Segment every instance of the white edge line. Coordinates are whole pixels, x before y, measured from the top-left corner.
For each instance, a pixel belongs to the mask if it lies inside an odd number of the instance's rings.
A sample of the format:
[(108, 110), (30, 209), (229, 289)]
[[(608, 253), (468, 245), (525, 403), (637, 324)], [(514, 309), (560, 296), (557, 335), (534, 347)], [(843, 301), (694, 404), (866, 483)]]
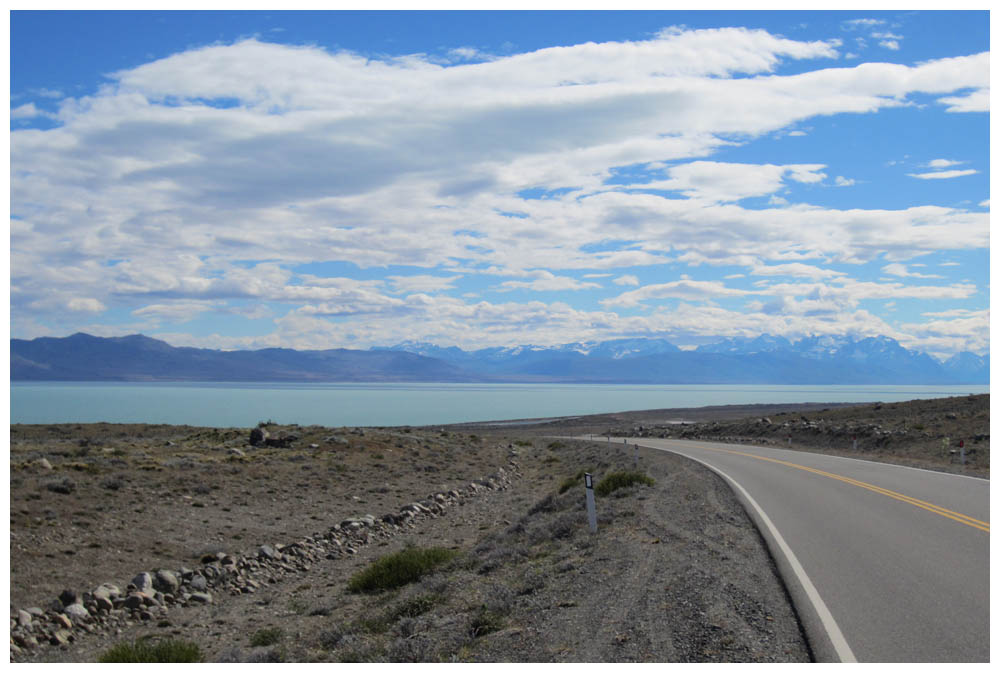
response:
[(786, 558), (792, 570), (801, 584), (842, 663), (857, 663), (857, 660), (834, 618), (795, 555), (765, 512), (740, 483), (718, 468), (692, 456), (681, 454), (704, 465), (724, 478), (746, 498), (747, 502), (752, 505)]

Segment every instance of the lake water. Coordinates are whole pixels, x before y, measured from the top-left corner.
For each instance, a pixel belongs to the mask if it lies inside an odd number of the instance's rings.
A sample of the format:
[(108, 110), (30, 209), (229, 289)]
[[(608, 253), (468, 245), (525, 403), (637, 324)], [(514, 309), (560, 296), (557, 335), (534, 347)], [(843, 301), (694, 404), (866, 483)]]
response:
[(987, 393), (990, 386), (862, 386), (722, 385), (462, 384), (421, 383), (417, 384), (144, 383), (94, 382), (11, 382), (11, 423), (54, 423), (75, 422), (160, 423), (223, 427), (251, 427), (263, 420), (304, 425), (345, 426), (422, 425), (579, 415), (620, 411), (736, 404), (780, 403), (883, 402)]

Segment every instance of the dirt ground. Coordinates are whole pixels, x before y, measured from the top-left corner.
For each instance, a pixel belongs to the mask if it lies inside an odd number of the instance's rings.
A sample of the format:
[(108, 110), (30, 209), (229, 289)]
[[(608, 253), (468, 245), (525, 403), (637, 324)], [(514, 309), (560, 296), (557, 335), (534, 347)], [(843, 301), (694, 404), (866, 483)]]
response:
[[(144, 637), (180, 639), (198, 644), (205, 661), (467, 661), (471, 662), (810, 661), (810, 651), (762, 539), (726, 485), (703, 467), (668, 453), (642, 452), (640, 468), (656, 481), (652, 486), (634, 486), (598, 499), (598, 533), (588, 529), (580, 470), (589, 469), (596, 479), (632, 466), (632, 452), (601, 443), (407, 429), (268, 427), (276, 446), (250, 447), (249, 430), (95, 424), (11, 427), (11, 573), (12, 661), (93, 662), (113, 644)], [(413, 584), (375, 595), (350, 593), (347, 581), (373, 560), (409, 546), (446, 548), (458, 553), (448, 564)], [(130, 610), (125, 594), (137, 573), (172, 569), (179, 586), (130, 595), (140, 607)], [(106, 610), (98, 607), (98, 585), (109, 582), (123, 591)], [(409, 519), (399, 516), (415, 501), (427, 511)]]

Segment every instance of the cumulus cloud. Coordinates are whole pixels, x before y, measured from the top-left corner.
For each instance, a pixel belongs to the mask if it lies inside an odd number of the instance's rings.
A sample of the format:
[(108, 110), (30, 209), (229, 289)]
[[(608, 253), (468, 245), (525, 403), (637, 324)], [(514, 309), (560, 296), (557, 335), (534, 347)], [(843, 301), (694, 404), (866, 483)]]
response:
[[(690, 279), (643, 287), (629, 270), (669, 263), (740, 264), (758, 273), (827, 281), (841, 276), (805, 262), (903, 261), (924, 252), (988, 247), (990, 214), (932, 205), (894, 210), (823, 208), (796, 202), (788, 187), (821, 184), (827, 177), (823, 163), (758, 164), (711, 161), (711, 154), (822, 115), (867, 114), (908, 104), (908, 97), (928, 93), (955, 112), (976, 109), (989, 85), (989, 54), (947, 58), (911, 66), (876, 62), (843, 68), (835, 41), (797, 41), (747, 29), (686, 30), (674, 27), (649, 40), (575, 45), (493, 58), (463, 47), (451, 55), (471, 61), (449, 66), (420, 55), (378, 59), (349, 52), (248, 40), (193, 49), (113, 74), (108, 85), (89, 96), (61, 99), (55, 128), (11, 131), (11, 317), (18, 329), (43, 330), (45, 322), (77, 325), (108, 309), (121, 309), (145, 321), (182, 322), (202, 308), (222, 313), (249, 302), (252, 316), (278, 316), (273, 335), (226, 343), (284, 345), (385, 343), (400, 333), (399, 317), (447, 316), (437, 333), (456, 342), (474, 324), (485, 340), (520, 339), (528, 332), (556, 340), (578, 340), (574, 329), (597, 335), (637, 333), (657, 328), (659, 318), (584, 311), (554, 304), (469, 304), (447, 294), (461, 277), (486, 273), (511, 278), (491, 291), (555, 291), (599, 289), (598, 276), (636, 289), (605, 301), (604, 307), (637, 307), (647, 300), (671, 298), (696, 302), (761, 294)], [(386, 280), (368, 281), (296, 271), (314, 264), (356, 269), (393, 268)], [(624, 187), (610, 181), (617, 170), (639, 166), (652, 177)], [(786, 75), (777, 66), (792, 59), (812, 59), (814, 70)], [(747, 208), (741, 199), (769, 196), (776, 208)], [(768, 291), (767, 302), (820, 301)], [(38, 112), (27, 103), (11, 111), (16, 119)]]
[(934, 159), (928, 162), (926, 165), (931, 168), (939, 169), (962, 164), (965, 162), (953, 160), (940, 158), (938, 159)]
[(980, 87), (963, 96), (951, 96), (939, 98), (938, 102), (947, 106), (946, 112), (988, 112), (990, 109), (990, 91), (989, 87)]
[(909, 271), (906, 266), (900, 263), (893, 263), (883, 267), (881, 272), (891, 275), (899, 277), (928, 278), (943, 278), (939, 275), (929, 274), (923, 274)]

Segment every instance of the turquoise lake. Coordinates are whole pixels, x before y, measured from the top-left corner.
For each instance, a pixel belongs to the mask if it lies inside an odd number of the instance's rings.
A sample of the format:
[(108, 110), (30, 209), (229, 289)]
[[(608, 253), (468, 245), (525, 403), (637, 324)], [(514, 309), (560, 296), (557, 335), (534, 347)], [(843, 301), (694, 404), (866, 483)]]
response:
[(84, 423), (95, 422), (184, 424), (218, 427), (249, 427), (268, 419), (285, 424), (347, 426), (427, 425), (477, 421), (550, 417), (662, 408), (680, 408), (734, 404), (819, 402), (888, 402), (983, 393), (989, 393), (989, 386), (976, 385), (904, 386), (685, 385), (496, 384), (377, 383), (284, 384), (208, 383), (16, 382), (11, 383), (10, 423)]

